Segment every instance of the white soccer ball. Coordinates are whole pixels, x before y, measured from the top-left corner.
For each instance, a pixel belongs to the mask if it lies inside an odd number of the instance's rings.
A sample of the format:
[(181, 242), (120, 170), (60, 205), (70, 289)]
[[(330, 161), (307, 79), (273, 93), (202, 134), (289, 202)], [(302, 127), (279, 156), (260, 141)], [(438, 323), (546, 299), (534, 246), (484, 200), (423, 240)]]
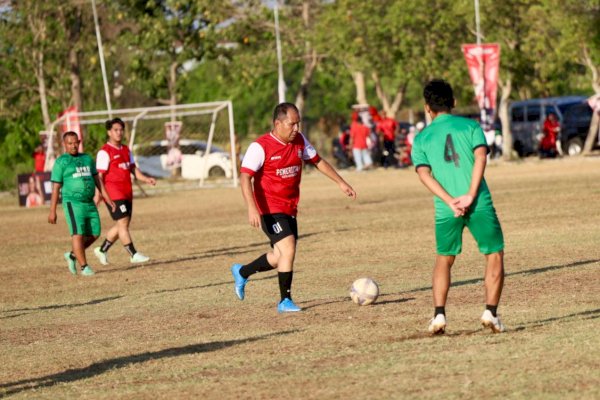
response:
[(376, 282), (370, 278), (359, 278), (353, 282), (350, 292), (350, 296), (354, 303), (361, 305), (367, 305), (371, 304), (375, 302), (379, 294), (379, 288)]

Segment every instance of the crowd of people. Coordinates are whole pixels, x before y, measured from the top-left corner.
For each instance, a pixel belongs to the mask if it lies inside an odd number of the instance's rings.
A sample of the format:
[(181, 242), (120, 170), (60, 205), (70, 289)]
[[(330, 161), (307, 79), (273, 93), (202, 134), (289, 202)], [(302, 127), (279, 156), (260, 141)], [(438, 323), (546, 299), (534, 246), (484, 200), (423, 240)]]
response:
[(379, 113), (375, 107), (369, 106), (359, 106), (352, 112), (350, 125), (342, 124), (339, 134), (332, 142), (332, 153), (338, 167), (343, 168), (355, 166), (357, 171), (369, 170), (378, 166), (385, 168), (404, 168), (412, 165), (410, 154), (415, 136), (426, 126), (422, 121), (413, 125), (406, 123), (399, 123), (391, 114), (384, 112)]

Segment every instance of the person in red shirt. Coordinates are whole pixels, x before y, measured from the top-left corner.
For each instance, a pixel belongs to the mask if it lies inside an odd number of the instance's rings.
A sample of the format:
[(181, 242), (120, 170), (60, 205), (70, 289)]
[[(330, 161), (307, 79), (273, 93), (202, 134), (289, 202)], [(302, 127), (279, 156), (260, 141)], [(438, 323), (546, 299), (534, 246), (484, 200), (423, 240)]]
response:
[(384, 168), (395, 165), (395, 136), (398, 125), (396, 121), (391, 114), (386, 114), (386, 117), (381, 119), (376, 126), (376, 130), (382, 135), (384, 150), (382, 157), (382, 164)]
[(272, 131), (261, 136), (247, 148), (242, 164), (240, 181), (244, 199), (247, 206), (249, 224), (255, 228), (261, 227), (271, 242), (272, 250), (246, 265), (234, 264), (231, 268), (235, 286), (235, 292), (239, 299), (243, 300), (245, 296), (245, 286), (250, 276), (255, 273), (277, 269), (281, 299), (278, 305), (278, 313), (302, 311), (292, 300), (291, 295), (294, 262), (298, 232), (296, 219), (303, 162), (310, 162), (322, 173), (337, 183), (343, 193), (354, 199), (356, 195), (354, 190), (335, 170), (328, 162), (320, 158), (316, 150), (299, 130), (300, 118), (298, 108), (293, 103), (280, 103), (274, 110)]
[(43, 147), (42, 145), (38, 145), (35, 149), (32, 155), (34, 162), (34, 169), (35, 173), (42, 173), (44, 172), (45, 164), (45, 152), (43, 151)]
[(369, 169), (373, 164), (369, 149), (370, 133), (370, 129), (359, 119), (351, 123), (350, 130), (350, 145), (357, 171), (361, 171), (364, 169)]
[(559, 153), (557, 146), (557, 139), (560, 132), (560, 124), (555, 113), (549, 113), (543, 125), (543, 137), (540, 143), (540, 158), (552, 158), (556, 157)]
[(115, 118), (105, 122), (109, 140), (97, 154), (96, 165), (100, 178), (103, 182), (109, 195), (116, 205), (115, 210), (109, 209), (109, 213), (116, 224), (107, 232), (105, 240), (101, 246), (94, 249), (94, 253), (102, 265), (108, 265), (107, 251), (119, 238), (130, 256), (130, 263), (146, 262), (150, 258), (135, 249), (129, 230), (132, 214), (132, 204), (133, 196), (131, 174), (134, 174), (135, 178), (151, 185), (155, 185), (155, 179), (144, 175), (135, 165), (132, 154), (127, 146), (121, 143), (123, 139), (125, 124), (121, 119)]

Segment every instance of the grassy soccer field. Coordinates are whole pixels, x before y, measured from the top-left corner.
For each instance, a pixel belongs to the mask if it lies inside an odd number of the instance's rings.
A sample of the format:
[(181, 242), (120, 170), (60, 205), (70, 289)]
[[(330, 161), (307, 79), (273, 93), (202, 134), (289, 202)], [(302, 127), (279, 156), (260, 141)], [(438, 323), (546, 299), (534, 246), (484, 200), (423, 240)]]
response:
[[(293, 289), (294, 300), (306, 310), (296, 315), (277, 315), (279, 293), (275, 272), (252, 276), (243, 303), (235, 298), (229, 267), (234, 262), (249, 262), (268, 248), (264, 235), (248, 226), (240, 189), (192, 190), (156, 194), (135, 200), (132, 233), (137, 248), (153, 258), (148, 264), (131, 266), (120, 243), (110, 249), (111, 266), (101, 267), (89, 249), (87, 258), (98, 273), (93, 277), (70, 276), (62, 256), (70, 244), (62, 212), (57, 227), (46, 223), (48, 209), (20, 210), (12, 197), (0, 199), (0, 398), (212, 398), (304, 399), (465, 398), (600, 398), (600, 227), (600, 159), (572, 159), (488, 165), (487, 178), (505, 234), (507, 276), (499, 313), (510, 332), (498, 335), (480, 329), (479, 318), (484, 308), (482, 282), (484, 261), (467, 231), (462, 255), (456, 261), (447, 309), (448, 327), (446, 336), (432, 337), (425, 332), (432, 313), (430, 278), (434, 255), (432, 199), (412, 170), (380, 170), (367, 173), (343, 172), (344, 177), (356, 188), (359, 198), (352, 202), (318, 171), (304, 174), (299, 219), (300, 238)], [(381, 294), (376, 304), (360, 308), (349, 300), (348, 290), (353, 280), (370, 275), (380, 284)], [(110, 225), (106, 209), (100, 209), (104, 228)]]

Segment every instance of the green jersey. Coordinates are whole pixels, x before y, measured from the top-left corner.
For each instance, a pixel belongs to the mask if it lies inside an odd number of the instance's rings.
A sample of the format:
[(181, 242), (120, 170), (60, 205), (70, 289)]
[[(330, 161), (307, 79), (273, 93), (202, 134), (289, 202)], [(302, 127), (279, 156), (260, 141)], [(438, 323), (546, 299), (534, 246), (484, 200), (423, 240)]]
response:
[[(436, 117), (430, 125), (415, 137), (411, 154), (413, 163), (417, 169), (421, 166), (430, 166), (433, 176), (452, 197), (457, 197), (468, 193), (471, 183), (475, 157), (474, 150), (479, 147), (487, 147), (485, 136), (479, 124), (475, 121), (448, 114), (441, 114)], [(491, 196), (486, 181), (482, 179), (477, 195), (471, 207), (472, 211), (493, 207)], [(452, 214), (451, 209), (436, 195), (435, 200), (436, 215), (441, 216)]]
[(98, 174), (96, 168), (94, 160), (88, 155), (84, 153), (80, 153), (75, 156), (65, 153), (56, 160), (51, 173), (51, 181), (62, 184), (62, 193), (63, 201), (88, 202), (92, 202), (95, 192), (95, 185), (94, 176)]

